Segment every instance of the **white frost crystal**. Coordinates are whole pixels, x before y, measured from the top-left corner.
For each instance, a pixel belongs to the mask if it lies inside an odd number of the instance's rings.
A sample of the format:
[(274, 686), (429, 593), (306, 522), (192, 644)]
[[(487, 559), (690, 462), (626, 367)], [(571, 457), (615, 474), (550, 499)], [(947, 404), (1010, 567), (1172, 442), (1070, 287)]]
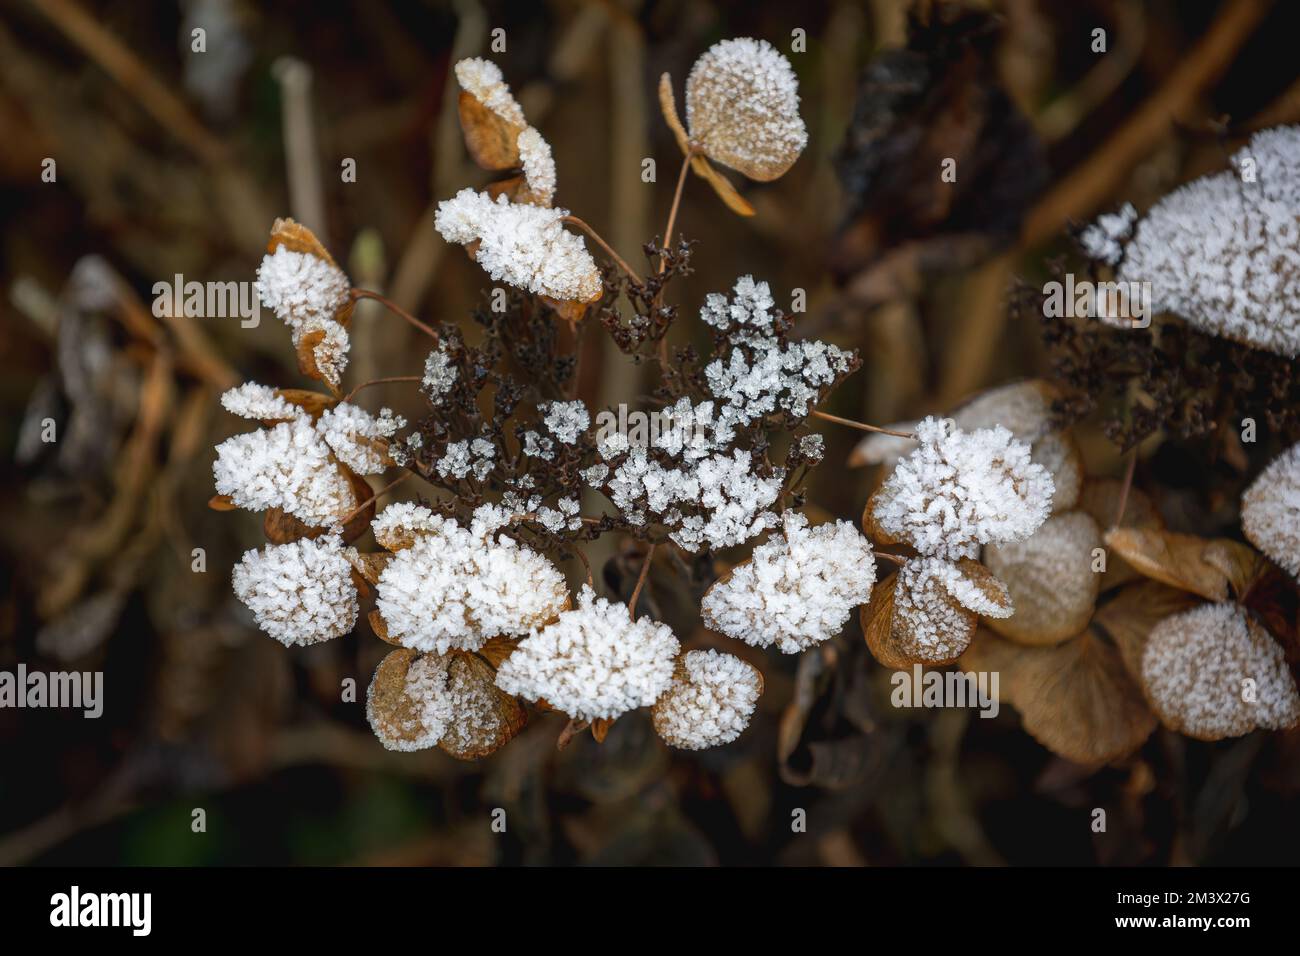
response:
[(680, 644), (666, 625), (643, 618), (632, 622), (626, 606), (596, 597), (591, 588), (584, 586), (575, 609), (562, 613), (557, 621), (531, 633), (499, 667), (496, 684), (504, 691), (531, 700), (543, 699), (551, 706), (577, 719), (612, 719), (632, 709), (652, 705), (670, 685)]
[(1127, 203), (1117, 211), (1099, 216), (1096, 222), (1083, 230), (1078, 237), (1084, 252), (1091, 258), (1113, 266), (1123, 257), (1124, 245), (1130, 236), (1138, 217), (1135, 207), (1131, 203)]
[(1158, 717), (1170, 728), (1200, 739), (1215, 740), (1247, 733), (1256, 728), (1287, 729), (1300, 721), (1300, 697), (1280, 646), (1239, 604), (1225, 603), (1203, 605), (1164, 619), (1152, 629), (1143, 651), (1141, 670), (1147, 697)]
[(523, 112), (504, 80), (501, 70), (494, 62), (480, 58), (467, 58), (457, 62), (454, 71), (459, 85), (499, 117), (507, 122), (521, 127), (527, 125)]
[(763, 343), (752, 343), (752, 358), (741, 348), (732, 349), (725, 362), (719, 358), (706, 367), (705, 374), (710, 393), (724, 403), (723, 418), (742, 427), (766, 415), (782, 411), (796, 417), (805, 417), (819, 397), (821, 389), (830, 385), (851, 367), (852, 354), (821, 341), (802, 341), (782, 345), (773, 339)]
[(739, 737), (748, 724), (762, 690), (763, 680), (758, 670), (738, 657), (711, 649), (686, 652), (670, 686), (654, 705), (652, 713), (654, 728), (670, 746), (690, 750), (700, 750), (729, 743)]
[(255, 511), (278, 508), (310, 525), (324, 527), (347, 514), (356, 504), (352, 488), (332, 458), (330, 449), (306, 417), (232, 437), (217, 446), (213, 471), (217, 493), (229, 496), (236, 506)]
[(696, 61), (686, 81), (687, 124), (692, 142), (701, 145), (709, 157), (756, 180), (765, 181), (779, 177), (794, 164), (807, 142), (807, 132), (798, 111), (798, 81), (788, 60), (768, 42), (749, 38), (739, 38), (717, 42)]
[(291, 250), (280, 244), (273, 252), (265, 255), (258, 271), (255, 286), (264, 305), (273, 310), (278, 317), (295, 331), (307, 323), (334, 322), (336, 314), (348, 303), (351, 286), (349, 279), (339, 268), (321, 257)]
[(408, 502), (397, 502), (387, 506), (371, 521), (371, 529), (377, 542), (382, 547), (390, 551), (396, 551), (411, 545), (416, 537), (427, 532), (437, 532), (442, 526), (443, 518), (437, 516), (427, 507)]
[(446, 343), (440, 341), (437, 347), (430, 352), (426, 359), (421, 385), (422, 389), (431, 401), (437, 404), (454, 385), (458, 375), (458, 369), (451, 361)]
[(435, 227), (448, 242), (463, 244), (478, 242), (475, 258), (490, 276), (533, 293), (564, 300), (590, 301), (600, 297), (602, 285), (600, 274), (581, 237), (565, 230), (561, 221), (568, 211), (510, 202), (502, 195), (495, 202), (487, 193), (465, 188), (451, 199), (440, 202), (435, 219)]
[(1261, 131), (1233, 159), (1233, 168), (1191, 181), (1161, 199), (1138, 223), (1115, 277), (1123, 282), (1150, 282), (1153, 312), (1171, 312), (1204, 331), (1293, 358), (1300, 352), (1300, 166), (1294, 158), (1300, 153), (1300, 125)]
[(590, 424), (590, 414), (582, 400), (546, 402), (537, 407), (543, 418), (543, 422), (552, 435), (562, 444), (571, 445), (576, 442), (580, 434), (586, 431)]
[(839, 634), (854, 607), (868, 602), (877, 573), (871, 544), (850, 522), (840, 521), (809, 528), (806, 517), (787, 511), (783, 517), (783, 531), (755, 548), (750, 560), (734, 568), (730, 577), (711, 588), (702, 601), (702, 612), (707, 626), (757, 647), (777, 646), (784, 653), (798, 653)]
[(356, 590), (351, 578), (351, 567), (340, 538), (335, 534), (317, 539), (305, 539), (246, 552), (232, 572), (234, 594), (253, 612), (259, 628), (287, 646), (319, 643), (348, 633), (354, 626), (358, 611)]
[(411, 546), (397, 552), (381, 573), (377, 586), (377, 605), (390, 635), (400, 645), (421, 651), (476, 650), (493, 636), (522, 634), (556, 617), (567, 600), (567, 589), (562, 574), (542, 556), (508, 538), (493, 539), (480, 528), (467, 530), (453, 520), (434, 515), (421, 522), (428, 530), (421, 529)]
[(550, 206), (554, 196), (557, 180), (555, 164), (550, 146), (536, 129), (528, 127), (518, 135), (517, 145), (528, 190), (539, 205)]
[(229, 412), (245, 419), (268, 421), (288, 421), (305, 414), (302, 410), (285, 399), (273, 388), (250, 381), (224, 392), (221, 397), (221, 404)]
[(1243, 494), (1241, 512), (1243, 530), (1247, 538), (1276, 563), (1294, 576), (1300, 577), (1300, 443), (1285, 451), (1267, 466)]
[(731, 299), (720, 293), (709, 293), (700, 312), (702, 321), (727, 334), (752, 333), (768, 337), (772, 332), (776, 317), (775, 304), (767, 282), (756, 282), (750, 274), (739, 278), (735, 284)]
[(951, 420), (927, 418), (915, 428), (920, 447), (900, 462), (875, 497), (874, 518), (881, 530), (911, 544), (922, 554), (949, 558), (976, 557), (981, 545), (1021, 540), (1031, 535), (1048, 516), (1054, 489), (1052, 478), (1043, 467), (1031, 461), (1030, 450), (1002, 426), (967, 433), (957, 428)]
[(382, 472), (391, 462), (386, 460), (387, 442), (406, 422), (385, 407), (377, 417), (355, 405), (343, 402), (324, 412), (317, 423), (317, 430), (338, 459), (359, 474), (376, 474)]

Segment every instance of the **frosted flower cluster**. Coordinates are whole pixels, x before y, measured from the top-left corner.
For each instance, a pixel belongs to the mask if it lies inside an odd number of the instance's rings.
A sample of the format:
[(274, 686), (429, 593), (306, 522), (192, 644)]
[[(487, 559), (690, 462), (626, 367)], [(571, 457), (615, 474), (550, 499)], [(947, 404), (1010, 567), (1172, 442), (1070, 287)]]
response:
[(537, 407), (543, 416), (543, 422), (550, 433), (562, 444), (571, 445), (577, 442), (579, 435), (586, 431), (590, 425), (590, 414), (582, 400), (546, 402)]
[(749, 38), (737, 38), (716, 43), (695, 62), (686, 82), (687, 125), (691, 141), (701, 146), (709, 157), (756, 180), (767, 181), (779, 177), (793, 165), (807, 143), (807, 132), (798, 110), (798, 81), (788, 60), (768, 42)]
[(929, 417), (916, 426), (919, 447), (900, 463), (875, 495), (874, 519), (881, 530), (912, 545), (920, 554), (950, 558), (976, 557), (981, 545), (1022, 540), (1032, 534), (1048, 516), (1054, 491), (1053, 479), (1044, 468), (1031, 460), (1030, 450), (1002, 426), (965, 433), (950, 420)]
[(356, 405), (341, 402), (322, 413), (316, 425), (317, 431), (338, 459), (359, 474), (378, 474), (392, 463), (387, 453), (387, 440), (406, 424), (404, 418), (383, 407), (377, 417)]
[(1280, 646), (1239, 604), (1206, 604), (1164, 619), (1152, 629), (1142, 653), (1141, 672), (1148, 700), (1163, 723), (1173, 729), (1197, 738), (1212, 740), (1242, 735), (1256, 728), (1286, 729), (1300, 722), (1300, 697)]
[(1300, 127), (1282, 127), (1258, 132), (1233, 158), (1233, 168), (1189, 182), (1160, 200), (1138, 223), (1115, 276), (1122, 281), (1151, 283), (1152, 310), (1173, 313), (1202, 330), (1291, 358), (1300, 353), (1300, 225), (1295, 212), (1300, 203), (1300, 167), (1293, 158), (1300, 152)]
[(532, 632), (499, 667), (496, 683), (503, 691), (535, 701), (539, 699), (574, 718), (585, 720), (611, 719), (633, 709), (652, 705), (670, 685), (680, 644), (666, 625), (643, 618), (633, 622), (625, 605), (608, 602), (584, 586), (575, 609), (563, 612), (557, 621)]
[(446, 448), (445, 453), (436, 464), (436, 469), (439, 475), (445, 478), (462, 479), (472, 474), (476, 480), (483, 481), (491, 471), (495, 460), (495, 446), (488, 440), (481, 438), (471, 440), (467, 439), (449, 443)]
[(474, 258), (494, 280), (503, 281), (532, 293), (564, 300), (590, 301), (599, 297), (602, 290), (601, 276), (581, 237), (565, 230), (561, 222), (567, 211), (511, 202), (503, 195), (494, 200), (486, 193), (464, 188), (452, 199), (440, 201), (434, 225), (447, 242), (462, 244), (478, 243)]
[(351, 578), (351, 565), (339, 535), (328, 535), (318, 539), (305, 539), (246, 552), (234, 568), (232, 578), (234, 593), (253, 613), (259, 628), (286, 646), (315, 644), (346, 634), (354, 627), (358, 611), (357, 594)]
[(700, 750), (727, 744), (738, 738), (747, 726), (763, 687), (763, 678), (755, 667), (735, 656), (711, 649), (691, 651), (683, 655), (671, 684), (652, 708), (652, 720), (657, 733), (671, 746), (689, 750)]
[(336, 319), (350, 301), (351, 284), (347, 276), (333, 263), (313, 254), (295, 251), (282, 244), (264, 256), (258, 271), (255, 286), (264, 305), (271, 309), (290, 329), (295, 349), (308, 334), (320, 339), (312, 349), (316, 365), (329, 383), (337, 388), (346, 365), (350, 343), (346, 330)]
[(250, 381), (228, 390), (222, 394), (220, 401), (225, 410), (242, 418), (270, 422), (289, 421), (299, 416), (302, 412), (273, 388)]
[(717, 359), (704, 369), (710, 393), (725, 402), (724, 416), (737, 424), (744, 425), (781, 410), (799, 418), (805, 417), (820, 396), (821, 389), (832, 384), (852, 367), (852, 354), (821, 341), (802, 341), (783, 345), (774, 340), (755, 342), (748, 357), (742, 348), (732, 349), (727, 360)]
[(746, 275), (737, 280), (731, 298), (721, 293), (709, 293), (701, 310), (701, 319), (707, 324), (732, 337), (745, 334), (755, 334), (766, 337), (773, 333), (776, 320), (775, 304), (767, 282), (755, 282), (752, 276)]
[(441, 341), (427, 356), (420, 388), (432, 403), (439, 404), (445, 395), (455, 384), (459, 371), (449, 355), (447, 343)]
[(567, 589), (562, 574), (546, 558), (508, 538), (493, 539), (488, 527), (465, 528), (451, 518), (421, 514), (418, 532), (410, 546), (398, 551), (381, 572), (377, 586), (377, 605), (391, 638), (402, 646), (422, 651), (476, 650), (494, 636), (520, 634), (555, 618), (567, 600)]
[(1241, 518), (1245, 536), (1274, 562), (1294, 576), (1300, 577), (1300, 445), (1295, 445), (1285, 451), (1264, 469), (1242, 496)]
[(868, 602), (877, 573), (871, 543), (849, 522), (837, 521), (810, 528), (805, 517), (793, 512), (784, 513), (782, 531), (754, 549), (751, 559), (734, 568), (729, 577), (712, 586), (700, 606), (707, 626), (757, 647), (777, 646), (783, 653), (798, 653), (839, 634), (854, 607)]

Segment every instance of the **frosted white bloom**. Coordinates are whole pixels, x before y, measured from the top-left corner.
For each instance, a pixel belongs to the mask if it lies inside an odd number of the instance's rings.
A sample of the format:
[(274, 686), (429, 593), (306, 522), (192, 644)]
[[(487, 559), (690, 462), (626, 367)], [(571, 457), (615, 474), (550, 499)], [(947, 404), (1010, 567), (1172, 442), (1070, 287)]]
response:
[(429, 530), (417, 536), (411, 546), (396, 553), (380, 575), (377, 587), (377, 605), (392, 638), (403, 646), (423, 651), (476, 650), (494, 636), (526, 633), (529, 629), (554, 619), (567, 600), (567, 589), (562, 574), (542, 556), (508, 538), (493, 540), (436, 515), (427, 520)]
[(643, 617), (633, 623), (625, 606), (596, 597), (590, 587), (584, 586), (575, 609), (562, 613), (557, 621), (531, 633), (499, 667), (496, 682), (502, 690), (531, 700), (544, 699), (551, 706), (575, 718), (587, 720), (614, 718), (629, 710), (651, 705), (669, 687), (680, 646), (669, 627)]
[(807, 132), (798, 111), (798, 82), (788, 60), (768, 42), (747, 37), (718, 42), (702, 55), (693, 66), (686, 83), (687, 124), (692, 142), (702, 145), (708, 156), (756, 180), (765, 181), (779, 177), (795, 162), (807, 142)]
[(539, 205), (550, 206), (554, 196), (557, 180), (555, 164), (550, 146), (536, 129), (528, 127), (518, 135), (517, 144), (526, 183), (528, 190)]
[(316, 424), (317, 431), (339, 460), (359, 474), (376, 474), (384, 471), (390, 462), (386, 460), (387, 441), (397, 430), (405, 425), (405, 420), (384, 407), (376, 417), (358, 406), (342, 402), (323, 412)]
[(1113, 213), (1104, 214), (1098, 217), (1097, 221), (1081, 231), (1079, 241), (1083, 251), (1091, 258), (1113, 266), (1123, 257), (1124, 245), (1131, 235), (1138, 216), (1136, 209), (1131, 203), (1125, 203), (1123, 207)]
[(233, 592), (253, 613), (259, 628), (286, 646), (315, 644), (346, 634), (354, 626), (358, 610), (356, 590), (351, 578), (351, 567), (339, 536), (328, 535), (318, 539), (305, 539), (246, 552), (232, 571)]
[(408, 502), (397, 502), (387, 506), (371, 521), (371, 529), (377, 542), (386, 550), (397, 551), (410, 546), (416, 537), (427, 532), (435, 532), (441, 528), (443, 520), (427, 507)]
[(328, 526), (351, 510), (356, 504), (352, 488), (332, 458), (330, 450), (307, 418), (299, 418), (270, 428), (233, 436), (217, 446), (213, 470), (217, 493), (229, 496), (236, 506), (255, 511), (278, 508), (312, 526)]
[(501, 70), (494, 62), (480, 58), (465, 58), (455, 64), (454, 71), (459, 85), (499, 117), (509, 123), (519, 126), (527, 126), (523, 112), (504, 80)]
[(783, 530), (755, 548), (750, 560), (735, 567), (729, 578), (716, 584), (705, 595), (701, 607), (705, 623), (712, 628), (757, 647), (777, 646), (784, 653), (797, 653), (839, 634), (854, 607), (868, 602), (877, 573), (871, 544), (850, 522), (840, 521), (809, 528), (806, 517), (790, 511), (783, 514)]
[(523, 434), (523, 451), (525, 455), (551, 461), (554, 457), (554, 441), (547, 437), (539, 435), (536, 431), (528, 430)]
[(706, 383), (714, 397), (725, 403), (723, 418), (743, 426), (770, 414), (783, 411), (798, 418), (806, 416), (820, 396), (821, 389), (832, 384), (852, 367), (852, 354), (820, 341), (803, 341), (782, 345), (773, 339), (761, 344), (751, 343), (752, 358), (741, 348), (732, 349), (725, 362), (719, 358), (705, 368)]
[(265, 255), (258, 270), (255, 286), (264, 305), (273, 310), (280, 319), (295, 330), (309, 321), (333, 323), (338, 312), (348, 303), (351, 286), (349, 279), (337, 266), (318, 256), (291, 250), (284, 245), (278, 245), (274, 251)]
[(580, 434), (586, 431), (590, 424), (590, 415), (584, 403), (580, 400), (557, 401), (537, 406), (543, 415), (543, 422), (552, 435), (562, 444), (571, 445), (576, 442)]
[(1300, 443), (1286, 450), (1267, 466), (1243, 494), (1241, 512), (1243, 530), (1247, 538), (1271, 559), (1294, 576), (1300, 577)]
[(581, 471), (580, 474), (584, 482), (591, 487), (596, 488), (603, 486), (610, 472), (609, 466), (601, 462)]
[(763, 687), (763, 678), (756, 668), (736, 656), (711, 649), (686, 652), (669, 688), (654, 705), (652, 713), (654, 727), (661, 737), (672, 746), (683, 749), (700, 750), (729, 743), (739, 737), (747, 726)]
[(510, 202), (502, 195), (494, 202), (487, 193), (465, 188), (451, 199), (440, 202), (435, 219), (435, 227), (447, 241), (462, 244), (478, 241), (475, 258), (494, 280), (503, 281), (533, 293), (564, 300), (590, 301), (600, 297), (602, 287), (601, 276), (581, 237), (565, 230), (560, 222), (568, 211)]
[(881, 530), (909, 543), (923, 554), (950, 558), (975, 557), (981, 545), (1022, 540), (1032, 534), (1047, 517), (1055, 487), (1045, 468), (1031, 461), (1030, 450), (1001, 426), (966, 433), (949, 419), (927, 418), (915, 428), (920, 446), (897, 466), (875, 497), (874, 518)]
[(1300, 352), (1300, 224), (1295, 213), (1300, 201), (1300, 166), (1294, 158), (1300, 150), (1300, 127), (1284, 127), (1258, 133), (1233, 158), (1234, 168), (1189, 182), (1159, 201), (1138, 224), (1115, 276), (1123, 282), (1150, 282), (1152, 311), (1173, 313), (1202, 330), (1292, 358)]
[(1300, 721), (1300, 697), (1280, 646), (1239, 604), (1206, 604), (1167, 618), (1153, 628), (1142, 653), (1141, 674), (1149, 702), (1163, 723), (1175, 730), (1202, 739), (1214, 740), (1247, 733), (1256, 728), (1287, 729)]
[(426, 360), (421, 387), (430, 400), (437, 404), (455, 383), (458, 375), (458, 369), (451, 361), (446, 343), (440, 341), (436, 348), (431, 351)]
[(576, 530), (582, 527), (582, 522), (579, 512), (579, 503), (577, 499), (572, 497), (558, 500), (555, 508), (543, 507), (535, 509), (538, 521), (549, 531), (557, 534), (565, 530)]
[(490, 441), (479, 438), (472, 440), (466, 439), (449, 443), (442, 458), (436, 464), (437, 473), (444, 478), (462, 479), (471, 474), (478, 480), (483, 481), (491, 471), (494, 463), (495, 448)]
[(247, 419), (267, 421), (288, 421), (305, 414), (303, 410), (286, 400), (273, 388), (250, 381), (224, 392), (221, 397), (221, 404), (228, 412)]
[(709, 293), (700, 314), (703, 321), (725, 333), (755, 333), (766, 336), (771, 334), (776, 318), (775, 304), (767, 282), (756, 282), (751, 275), (745, 275), (737, 280), (731, 298), (719, 293)]

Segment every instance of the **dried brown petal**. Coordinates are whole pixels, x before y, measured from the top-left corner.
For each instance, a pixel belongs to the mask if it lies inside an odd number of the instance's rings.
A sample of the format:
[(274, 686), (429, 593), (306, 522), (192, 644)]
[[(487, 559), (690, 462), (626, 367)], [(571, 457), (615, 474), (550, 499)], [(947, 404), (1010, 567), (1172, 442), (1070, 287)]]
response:
[(1135, 681), (1140, 679), (1142, 653), (1151, 630), (1161, 621), (1172, 615), (1188, 609), (1200, 603), (1196, 597), (1183, 591), (1158, 582), (1142, 579), (1137, 583), (1124, 587), (1108, 602), (1099, 607), (1093, 617), (1091, 626), (1102, 630), (1116, 646)]
[(507, 120), (483, 104), (472, 93), (461, 91), (458, 98), (459, 119), (468, 151), (476, 164), (485, 169), (494, 170), (506, 170), (520, 166), (520, 159), (517, 142), (518, 137), (525, 127)]
[(717, 194), (732, 211), (743, 216), (753, 216), (755, 211), (752, 205), (739, 194), (729, 180), (715, 169), (704, 156), (698, 153), (691, 155), (691, 144), (677, 112), (669, 74), (665, 73), (660, 76), (659, 99), (662, 113), (684, 156), (689, 156), (692, 172), (710, 184)]
[[(1092, 517), (1104, 532), (1115, 524), (1124, 482), (1113, 479), (1090, 479), (1084, 485), (1078, 507)], [(1125, 504), (1122, 527), (1157, 529), (1163, 527), (1163, 521), (1150, 497), (1138, 488), (1130, 487)], [(1106, 570), (1102, 575), (1101, 592), (1107, 591), (1144, 577), (1117, 553), (1108, 552)]]
[(1212, 541), (1195, 536), (1155, 529), (1117, 528), (1105, 534), (1105, 542), (1137, 570), (1148, 577), (1217, 602), (1226, 600), (1231, 592), (1244, 593), (1258, 568), (1249, 555), (1254, 553), (1247, 546), (1224, 539)]

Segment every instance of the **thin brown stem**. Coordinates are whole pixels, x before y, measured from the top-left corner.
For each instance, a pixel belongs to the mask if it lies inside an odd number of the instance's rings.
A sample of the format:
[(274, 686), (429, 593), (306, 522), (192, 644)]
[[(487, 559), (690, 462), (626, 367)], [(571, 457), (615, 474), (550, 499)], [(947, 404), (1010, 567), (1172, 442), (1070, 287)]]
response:
[(649, 570), (657, 545), (652, 543), (648, 550), (628, 606), (630, 617), (635, 621), (635, 610), (641, 593), (647, 579)]
[(906, 559), (898, 555), (879, 551), (873, 551), (873, 555), (877, 558), (887, 560), (901, 566), (906, 563)]
[(618, 254), (588, 223), (576, 216), (563, 216), (561, 221), (575, 226), (581, 229), (606, 252), (624, 272), (630, 278), (638, 285), (644, 286), (645, 282), (640, 275), (627, 264)]
[(889, 435), (896, 437), (915, 440), (917, 436), (913, 433), (899, 431), (872, 425), (814, 410), (812, 416), (849, 427), (864, 431)]
[(1138, 450), (1136, 445), (1130, 453), (1125, 475), (1122, 485), (1115, 518), (1112, 527), (1117, 528), (1122, 524), (1125, 513), (1130, 490), (1134, 479)]
[(575, 544), (572, 547), (586, 570), (588, 586), (594, 588), (594, 579), (592, 569), (589, 560), (582, 549)]
[(372, 299), (378, 302), (394, 314), (402, 318), (415, 327), (420, 329), (435, 340), (439, 340), (439, 335), (432, 327), (413, 316), (394, 302), (381, 294), (369, 290), (353, 288), (350, 293), (353, 300), (362, 299)]
[(666, 226), (664, 234), (663, 247), (665, 251), (665, 255), (661, 257), (659, 272), (663, 272), (666, 266), (666, 252), (671, 244), (671, 239), (680, 205), (684, 190), (686, 175), (696, 151), (693, 146), (684, 156)]
[(415, 472), (408, 471), (376, 492), (368, 499), (361, 503), (342, 519), (340, 523), (345, 525), (372, 504), (376, 502), (378, 498), (385, 494), (415, 474)]
[(393, 377), (386, 377), (373, 379), (362, 383), (353, 388), (343, 399), (344, 402), (350, 402), (353, 397), (360, 391), (371, 386), (379, 384), (402, 382), (419, 382), (423, 380), (418, 376), (397, 376)]

